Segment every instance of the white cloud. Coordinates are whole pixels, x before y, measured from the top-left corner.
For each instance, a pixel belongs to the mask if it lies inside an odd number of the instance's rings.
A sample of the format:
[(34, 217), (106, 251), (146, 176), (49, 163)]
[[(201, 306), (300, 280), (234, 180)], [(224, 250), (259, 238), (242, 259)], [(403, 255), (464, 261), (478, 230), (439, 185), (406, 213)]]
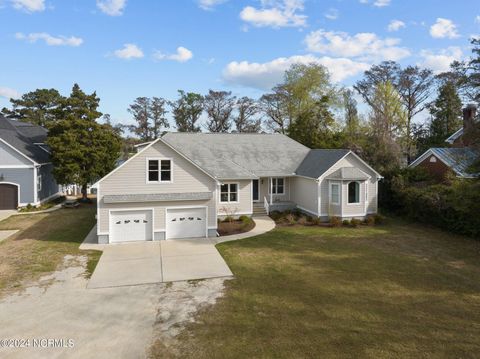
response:
[(449, 38), (451, 39), (459, 37), (456, 26), (451, 20), (443, 18), (437, 18), (435, 23), (430, 28), (430, 35), (434, 38)]
[(463, 53), (460, 47), (450, 47), (436, 52), (429, 50), (422, 50), (419, 55), (424, 59), (420, 62), (420, 66), (432, 69), (436, 74), (441, 72), (448, 71), (452, 62), (456, 60), (459, 61), (463, 58)]
[(97, 0), (96, 3), (98, 8), (104, 13), (110, 16), (119, 16), (123, 14), (124, 9), (126, 5), (126, 0)]
[(40, 12), (45, 10), (45, 0), (12, 0), (12, 6), (16, 9), (25, 11), (30, 13), (33, 12)]
[(193, 56), (193, 52), (188, 49), (184, 47), (180, 46), (181, 47), (178, 47), (175, 54), (164, 54), (158, 51), (154, 53), (154, 58), (158, 60), (171, 60), (183, 63), (189, 61)]
[(327, 19), (332, 20), (336, 20), (339, 16), (339, 12), (338, 10), (334, 8), (330, 8), (324, 15)]
[(16, 39), (20, 40), (24, 40), (31, 43), (34, 43), (42, 39), (48, 46), (70, 46), (75, 47), (79, 46), (83, 43), (83, 39), (73, 36), (69, 37), (58, 35), (60, 36), (53, 36), (47, 33), (32, 33), (28, 34), (18, 33), (15, 34)]
[(275, 85), (282, 81), (284, 73), (292, 64), (304, 64), (315, 63), (323, 65), (327, 67), (330, 73), (332, 81), (338, 82), (368, 69), (370, 65), (366, 63), (358, 62), (344, 58), (318, 57), (311, 55), (298, 55), (300, 56), (284, 57), (278, 58), (268, 62), (262, 63), (253, 63), (246, 61), (237, 62), (237, 61), (230, 62), (223, 70), (223, 77), (225, 81), (234, 84), (266, 90), (271, 88)]
[(391, 20), (387, 28), (389, 32), (394, 32), (406, 27), (406, 25), (403, 21), (399, 20)]
[(144, 57), (144, 53), (137, 45), (128, 43), (123, 45), (125, 46), (121, 49), (114, 51), (114, 55), (119, 58), (123, 59), (142, 58)]
[(244, 21), (257, 27), (271, 27), (275, 28), (284, 27), (302, 27), (306, 26), (307, 15), (299, 14), (298, 11), (303, 11), (304, 7), (304, 0), (261, 0), (262, 5), (260, 9), (248, 6), (243, 9), (240, 14), (240, 18)]
[(373, 4), (374, 6), (379, 7), (385, 7), (389, 5), (390, 5), (391, 0), (376, 0)]
[(476, 23), (480, 24), (480, 15), (477, 15), (475, 18), (475, 23)]
[[(378, 7), (385, 7), (390, 5), (391, 1), (392, 0), (376, 0), (373, 2), (373, 6)], [(370, 2), (370, 0), (360, 0), (358, 1), (362, 4), (369, 4)]]
[(352, 36), (344, 32), (327, 31), (320, 29), (307, 35), (305, 42), (309, 51), (320, 53), (326, 55), (337, 56), (351, 58), (358, 58), (362, 61), (371, 61), (392, 60), (397, 61), (410, 55), (410, 51), (406, 48), (398, 46), (401, 39), (393, 38), (380, 39), (375, 33), (358, 33)]
[(229, 0), (198, 0), (198, 3), (199, 7), (205, 10), (211, 10), (218, 5), (219, 5)]
[(14, 98), (18, 98), (20, 97), (20, 93), (17, 91), (13, 89), (6, 87), (0, 87), (0, 97), (3, 97), (9, 99)]

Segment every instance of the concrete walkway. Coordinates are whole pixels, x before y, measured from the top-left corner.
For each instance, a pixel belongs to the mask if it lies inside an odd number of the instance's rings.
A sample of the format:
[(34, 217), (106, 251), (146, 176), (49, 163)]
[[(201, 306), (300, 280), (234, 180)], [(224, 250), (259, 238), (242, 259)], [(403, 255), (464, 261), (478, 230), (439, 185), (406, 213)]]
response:
[(218, 238), (213, 239), (216, 244), (230, 241), (242, 239), (260, 235), (270, 231), (275, 228), (275, 223), (270, 217), (266, 216), (260, 216), (256, 217), (253, 217), (256, 225), (251, 231), (243, 233), (226, 236), (216, 237)]
[(0, 221), (2, 221), (6, 219), (12, 215), (18, 212), (14, 210), (0, 210)]

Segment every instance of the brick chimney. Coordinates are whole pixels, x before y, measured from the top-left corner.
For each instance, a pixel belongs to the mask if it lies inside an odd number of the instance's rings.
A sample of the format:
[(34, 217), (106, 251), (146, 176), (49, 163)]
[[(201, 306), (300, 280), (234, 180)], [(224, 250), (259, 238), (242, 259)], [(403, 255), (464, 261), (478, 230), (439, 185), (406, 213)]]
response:
[(472, 127), (474, 123), (477, 109), (476, 105), (472, 104), (468, 104), (463, 110), (463, 124), (464, 132)]

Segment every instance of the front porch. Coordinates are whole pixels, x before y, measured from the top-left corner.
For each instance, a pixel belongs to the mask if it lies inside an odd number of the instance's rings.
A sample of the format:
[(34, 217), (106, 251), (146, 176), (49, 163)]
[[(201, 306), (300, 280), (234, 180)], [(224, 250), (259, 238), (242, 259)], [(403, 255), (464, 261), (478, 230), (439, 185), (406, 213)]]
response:
[(258, 179), (252, 180), (252, 190), (253, 214), (258, 215), (267, 215), (273, 211), (283, 211), (295, 208), (297, 204), (291, 200), (290, 185), (291, 177), (282, 177), (272, 176), (270, 177), (262, 177)]

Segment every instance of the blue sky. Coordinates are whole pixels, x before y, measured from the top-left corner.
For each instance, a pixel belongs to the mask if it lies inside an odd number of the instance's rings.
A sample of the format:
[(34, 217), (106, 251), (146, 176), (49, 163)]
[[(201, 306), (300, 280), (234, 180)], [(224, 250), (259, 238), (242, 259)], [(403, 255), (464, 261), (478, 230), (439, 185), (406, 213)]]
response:
[(138, 96), (156, 96), (173, 99), (178, 89), (203, 93), (211, 89), (231, 90), (234, 94), (257, 97), (281, 80), (283, 71), (294, 62), (318, 62), (328, 67), (333, 80), (348, 87), (373, 63), (390, 59), (405, 64), (417, 64), (430, 67), (437, 71), (445, 70), (452, 60), (464, 58), (470, 54), (469, 37), (480, 34), (480, 4), (474, 0), (303, 0), (156, 0), (0, 0), (0, 45), (1, 49), (0, 106), (8, 105), (8, 98), (39, 88), (55, 88), (67, 95), (75, 81), (87, 92), (96, 91), (101, 99), (101, 111), (112, 115), (115, 122), (127, 123), (132, 121), (126, 107)]

